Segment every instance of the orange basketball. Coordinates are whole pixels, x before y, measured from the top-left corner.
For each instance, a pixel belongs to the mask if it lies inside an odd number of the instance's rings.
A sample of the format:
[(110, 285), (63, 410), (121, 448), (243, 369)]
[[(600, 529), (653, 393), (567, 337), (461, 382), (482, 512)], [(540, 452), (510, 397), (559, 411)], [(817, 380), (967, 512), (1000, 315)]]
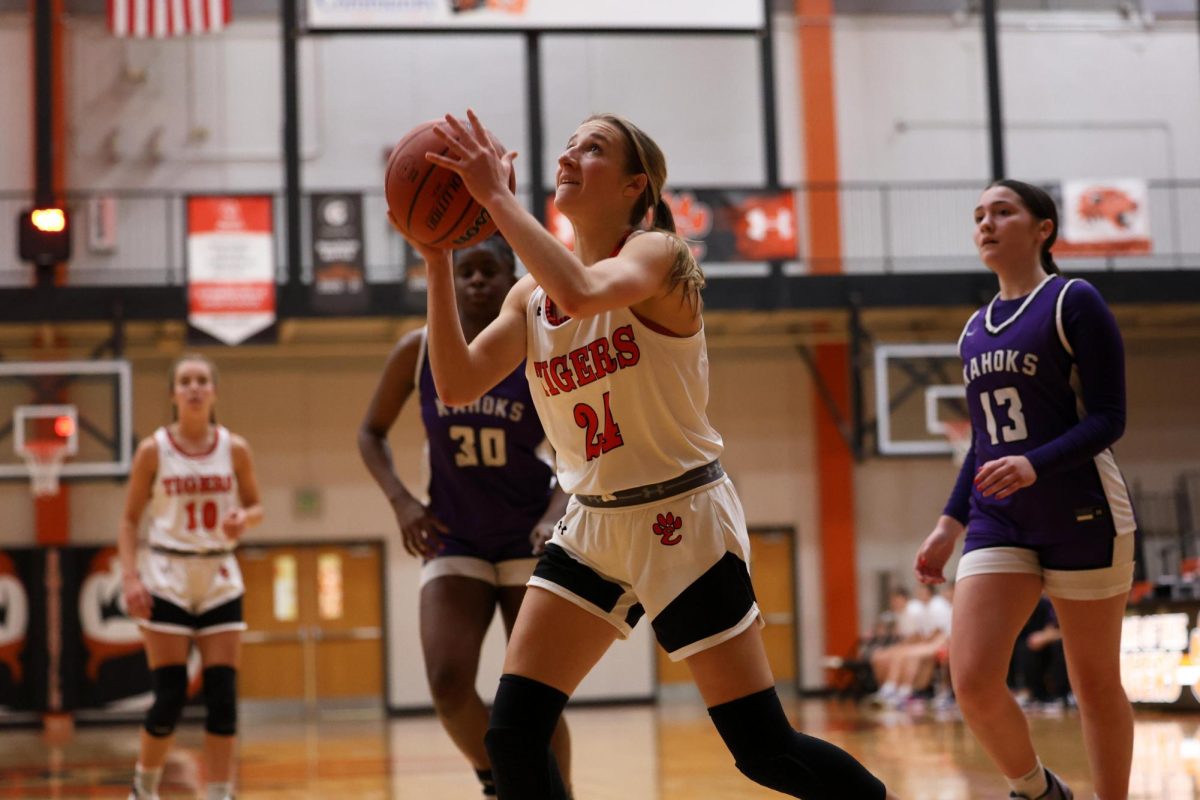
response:
[[(430, 121), (417, 126), (401, 139), (389, 158), (385, 176), (385, 191), (387, 204), (394, 223), (407, 238), (428, 246), (451, 250), (469, 247), (488, 238), (497, 230), (487, 210), (474, 200), (459, 176), (450, 170), (430, 163), (424, 156), (428, 152), (446, 155), (449, 147), (433, 130), (438, 121)], [(515, 190), (515, 176), (510, 176), (510, 188)]]

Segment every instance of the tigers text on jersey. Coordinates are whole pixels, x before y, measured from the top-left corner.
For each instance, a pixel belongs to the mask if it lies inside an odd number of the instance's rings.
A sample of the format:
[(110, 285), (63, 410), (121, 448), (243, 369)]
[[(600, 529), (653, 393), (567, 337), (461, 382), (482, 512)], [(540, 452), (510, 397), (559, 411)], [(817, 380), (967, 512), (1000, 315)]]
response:
[(627, 308), (615, 309), (579, 320), (561, 316), (540, 286), (533, 291), (527, 311), (527, 357), (525, 371), (539, 416), (557, 456), (559, 482), (568, 493), (602, 495), (638, 486), (665, 481), (718, 458), (723, 448), (721, 437), (708, 421), (708, 358), (703, 330), (683, 338), (652, 331)]
[[(1006, 456), (1024, 455), (1055, 440), (1079, 424), (1085, 414), (1077, 384), (1078, 377), (1073, 349), (1064, 329), (1063, 304), (1074, 282), (1052, 274), (1023, 300), (994, 301), (972, 315), (958, 340), (973, 431), (976, 467)], [(1116, 534), (1131, 533), (1135, 527), (1128, 491), (1108, 448), (1079, 466), (1040, 475), (1034, 484), (1006, 498), (986, 497), (976, 489), (971, 494), (971, 525), (1010, 525), (1033, 534), (1071, 529), (1084, 522), (1095, 522)]]
[(229, 513), (240, 505), (238, 486), (233, 463), (230, 432), (222, 426), (217, 426), (212, 447), (206, 453), (190, 454), (182, 450), (165, 427), (158, 428), (153, 436), (158, 452), (158, 466), (153, 486), (150, 506), (149, 541), (151, 545), (182, 551), (232, 550), (234, 543), (222, 532), (221, 523)]

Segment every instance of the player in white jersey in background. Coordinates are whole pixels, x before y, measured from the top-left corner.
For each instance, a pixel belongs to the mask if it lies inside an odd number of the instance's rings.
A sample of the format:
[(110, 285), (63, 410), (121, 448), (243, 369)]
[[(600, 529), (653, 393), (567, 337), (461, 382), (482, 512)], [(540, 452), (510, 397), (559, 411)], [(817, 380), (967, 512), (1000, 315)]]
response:
[[(154, 689), (154, 702), (145, 720), (130, 800), (157, 800), (162, 771), (176, 725), (187, 699), (187, 656), (194, 641), (202, 659), (206, 718), (204, 751), (207, 768), (206, 800), (232, 799), (232, 766), (236, 729), (236, 675), (241, 647), (243, 582), (233, 551), (246, 529), (260, 523), (263, 514), (250, 450), (245, 440), (214, 422), (217, 375), (214, 364), (201, 355), (185, 355), (172, 365), (169, 384), (176, 420), (142, 441), (134, 457), (118, 541), (125, 604), (141, 626)], [(149, 504), (149, 551), (139, 565), (137, 549), (139, 525)]]
[[(468, 111), (469, 125), (449, 115), (439, 130), (449, 155), (426, 158), (458, 173), (476, 200), (483, 204), (531, 273), (513, 286), (497, 319), (467, 344), (456, 311), (451, 259), (445, 251), (420, 249), (429, 266), (429, 355), (439, 395), (448, 405), (470, 403), (524, 360), (542, 424), (557, 453), (559, 483), (574, 495), (529, 584), (510, 642), (486, 740), (501, 800), (539, 800), (566, 796), (547, 745), (568, 697), (616, 638), (625, 636), (644, 612), (671, 659), (686, 660), (716, 727), (743, 773), (760, 784), (807, 800), (885, 800), (885, 787), (848, 753), (792, 729), (777, 696), (759, 630), (760, 616), (748, 573), (749, 546), (741, 504), (718, 459), (724, 444), (707, 419), (708, 365), (701, 310), (702, 271), (679, 236), (662, 194), (667, 164), (658, 146), (635, 125), (613, 115), (590, 117), (574, 132), (560, 158), (555, 203), (575, 228), (575, 253), (568, 251), (531, 216), (508, 189), (513, 154), (502, 154), (478, 119)], [(653, 231), (641, 230), (652, 213)]]

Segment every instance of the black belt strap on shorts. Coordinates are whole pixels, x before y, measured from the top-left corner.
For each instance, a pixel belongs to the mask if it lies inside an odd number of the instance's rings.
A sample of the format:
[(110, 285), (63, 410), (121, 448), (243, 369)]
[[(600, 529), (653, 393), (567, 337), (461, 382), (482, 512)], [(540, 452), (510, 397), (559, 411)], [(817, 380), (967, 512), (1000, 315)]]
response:
[(174, 549), (159, 545), (151, 545), (149, 549), (153, 552), (178, 557), (222, 557), (230, 554), (234, 551), (230, 549), (200, 550), (188, 550)]
[(708, 464), (695, 468), (676, 477), (662, 482), (619, 491), (609, 495), (588, 495), (576, 494), (575, 497), (581, 505), (600, 508), (613, 508), (626, 507), (664, 500), (679, 495), (723, 478), (725, 473), (718, 459)]

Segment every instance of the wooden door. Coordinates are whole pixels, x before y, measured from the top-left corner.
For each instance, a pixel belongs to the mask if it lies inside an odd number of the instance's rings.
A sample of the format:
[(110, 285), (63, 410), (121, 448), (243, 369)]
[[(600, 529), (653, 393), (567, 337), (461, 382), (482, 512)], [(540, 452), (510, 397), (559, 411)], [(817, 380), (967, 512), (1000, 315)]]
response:
[(249, 699), (300, 700), (312, 705), (324, 700), (348, 698), (378, 698), (382, 703), (384, 664), (382, 618), (381, 547), (374, 544), (250, 546), (239, 549), (239, 558), (246, 585), (245, 610), (249, 630), (245, 633), (240, 681), (240, 696)]
[[(760, 610), (766, 623), (762, 631), (765, 649), (777, 684), (794, 684), (796, 679), (795, 555), (793, 530), (786, 528), (750, 529), (751, 557), (751, 576)], [(691, 675), (685, 663), (671, 661), (659, 647), (657, 653), (657, 671), (659, 684), (691, 682)]]
[(376, 545), (321, 547), (312, 553), (316, 591), (315, 649), (316, 671), (316, 694), (319, 699), (375, 696), (383, 698), (383, 672), (382, 599), (380, 548)]
[(795, 604), (796, 593), (794, 537), (790, 529), (763, 529), (751, 531), (752, 559), (752, 579), (760, 609), (766, 624), (762, 631), (765, 649), (777, 684), (796, 684), (796, 627)]
[(305, 555), (299, 547), (259, 547), (239, 547), (238, 559), (246, 588), (244, 611), (248, 629), (243, 635), (242, 663), (239, 672), (239, 695), (247, 699), (306, 699), (310, 693), (306, 685), (306, 647), (307, 617), (301, 611), (300, 603), (303, 595), (299, 590), (300, 568)]

